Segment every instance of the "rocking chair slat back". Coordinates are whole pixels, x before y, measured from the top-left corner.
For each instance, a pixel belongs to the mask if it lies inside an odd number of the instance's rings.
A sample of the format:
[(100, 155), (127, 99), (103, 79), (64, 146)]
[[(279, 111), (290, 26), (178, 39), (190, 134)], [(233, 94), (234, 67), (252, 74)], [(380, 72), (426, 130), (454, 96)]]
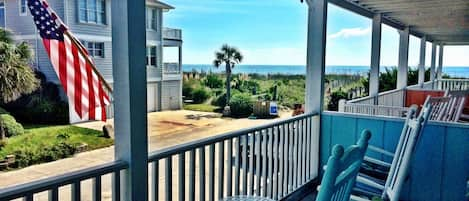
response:
[(344, 148), (340, 145), (334, 146), (332, 154), (328, 161), (326, 170), (321, 183), (320, 189), (316, 201), (345, 201), (350, 199), (350, 195), (363, 160), (366, 150), (368, 146), (368, 142), (371, 137), (371, 132), (367, 130), (364, 130), (357, 144), (350, 146), (344, 153)]

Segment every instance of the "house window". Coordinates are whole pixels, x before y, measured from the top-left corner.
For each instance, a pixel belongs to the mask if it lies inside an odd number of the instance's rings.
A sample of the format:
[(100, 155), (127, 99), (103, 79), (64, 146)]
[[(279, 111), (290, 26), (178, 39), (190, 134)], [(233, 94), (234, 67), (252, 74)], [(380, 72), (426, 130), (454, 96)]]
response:
[(157, 9), (153, 8), (147, 8), (146, 19), (146, 28), (152, 30), (157, 30)]
[(147, 60), (146, 62), (147, 66), (151, 66), (156, 67), (157, 65), (157, 47), (155, 46), (148, 46), (147, 49)]
[(4, 0), (0, 0), (0, 27), (5, 28), (5, 5)]
[(82, 44), (86, 47), (88, 52), (90, 56), (94, 57), (98, 57), (103, 58), (105, 57), (104, 52), (104, 42), (96, 42), (82, 41)]
[[(19, 0), (19, 12), (20, 16), (24, 16), (27, 15), (27, 0)], [(4, 9), (4, 4), (2, 1), (3, 7)]]
[(105, 0), (78, 0), (78, 9), (79, 9), (78, 13), (79, 21), (82, 22), (89, 23), (102, 24), (106, 24), (106, 15)]

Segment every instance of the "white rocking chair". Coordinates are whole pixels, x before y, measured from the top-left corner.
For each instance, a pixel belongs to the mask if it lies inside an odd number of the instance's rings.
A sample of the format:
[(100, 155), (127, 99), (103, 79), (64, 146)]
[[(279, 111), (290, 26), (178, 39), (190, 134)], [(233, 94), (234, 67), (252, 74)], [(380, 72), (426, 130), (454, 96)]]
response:
[(390, 152), (370, 145), (368, 150), (387, 156), (393, 157), (392, 164), (370, 157), (365, 157), (365, 161), (389, 170), (389, 173), (385, 177), (385, 181), (379, 179), (374, 177), (376, 175), (371, 175), (361, 172), (357, 178), (357, 185), (355, 186), (353, 194), (350, 199), (359, 201), (366, 200), (370, 200), (374, 197), (380, 197), (385, 200), (398, 201), (404, 183), (407, 176), (409, 165), (416, 145), (423, 129), (428, 119), (432, 109), (432, 104), (426, 103), (422, 109), (419, 116), (417, 118), (416, 115), (417, 108), (413, 107), (409, 110), (408, 115), (401, 134), (395, 153)]

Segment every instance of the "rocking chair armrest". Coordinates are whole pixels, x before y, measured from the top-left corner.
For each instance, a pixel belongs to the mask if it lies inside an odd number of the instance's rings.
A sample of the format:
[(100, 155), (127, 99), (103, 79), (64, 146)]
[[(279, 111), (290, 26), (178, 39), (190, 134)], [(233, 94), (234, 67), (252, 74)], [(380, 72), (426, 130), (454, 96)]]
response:
[(384, 191), (384, 186), (376, 181), (372, 180), (372, 179), (359, 175), (357, 177), (357, 183), (361, 183), (371, 187), (374, 188), (378, 189), (382, 191)]
[(378, 165), (388, 168), (392, 167), (391, 166), (391, 164), (387, 162), (382, 161), (377, 159), (366, 156), (364, 157), (364, 161), (365, 161), (376, 164), (377, 165)]
[(381, 148), (379, 148), (375, 146), (369, 145), (368, 148), (368, 150), (373, 151), (378, 153), (383, 154), (390, 157), (394, 157), (394, 153), (387, 151)]
[(361, 197), (353, 195), (351, 195), (350, 200), (353, 201), (371, 201), (371, 200)]

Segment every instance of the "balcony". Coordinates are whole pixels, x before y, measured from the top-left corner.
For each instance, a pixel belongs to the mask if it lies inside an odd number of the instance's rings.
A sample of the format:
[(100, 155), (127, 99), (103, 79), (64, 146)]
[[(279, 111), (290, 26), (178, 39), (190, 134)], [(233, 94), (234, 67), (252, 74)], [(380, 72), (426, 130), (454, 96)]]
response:
[(168, 74), (179, 74), (181, 73), (181, 69), (179, 63), (164, 63), (163, 66), (163, 73)]
[(181, 29), (168, 28), (164, 27), (163, 30), (162, 35), (163, 33), (163, 39), (168, 40), (176, 40), (181, 41), (182, 39), (182, 33)]

